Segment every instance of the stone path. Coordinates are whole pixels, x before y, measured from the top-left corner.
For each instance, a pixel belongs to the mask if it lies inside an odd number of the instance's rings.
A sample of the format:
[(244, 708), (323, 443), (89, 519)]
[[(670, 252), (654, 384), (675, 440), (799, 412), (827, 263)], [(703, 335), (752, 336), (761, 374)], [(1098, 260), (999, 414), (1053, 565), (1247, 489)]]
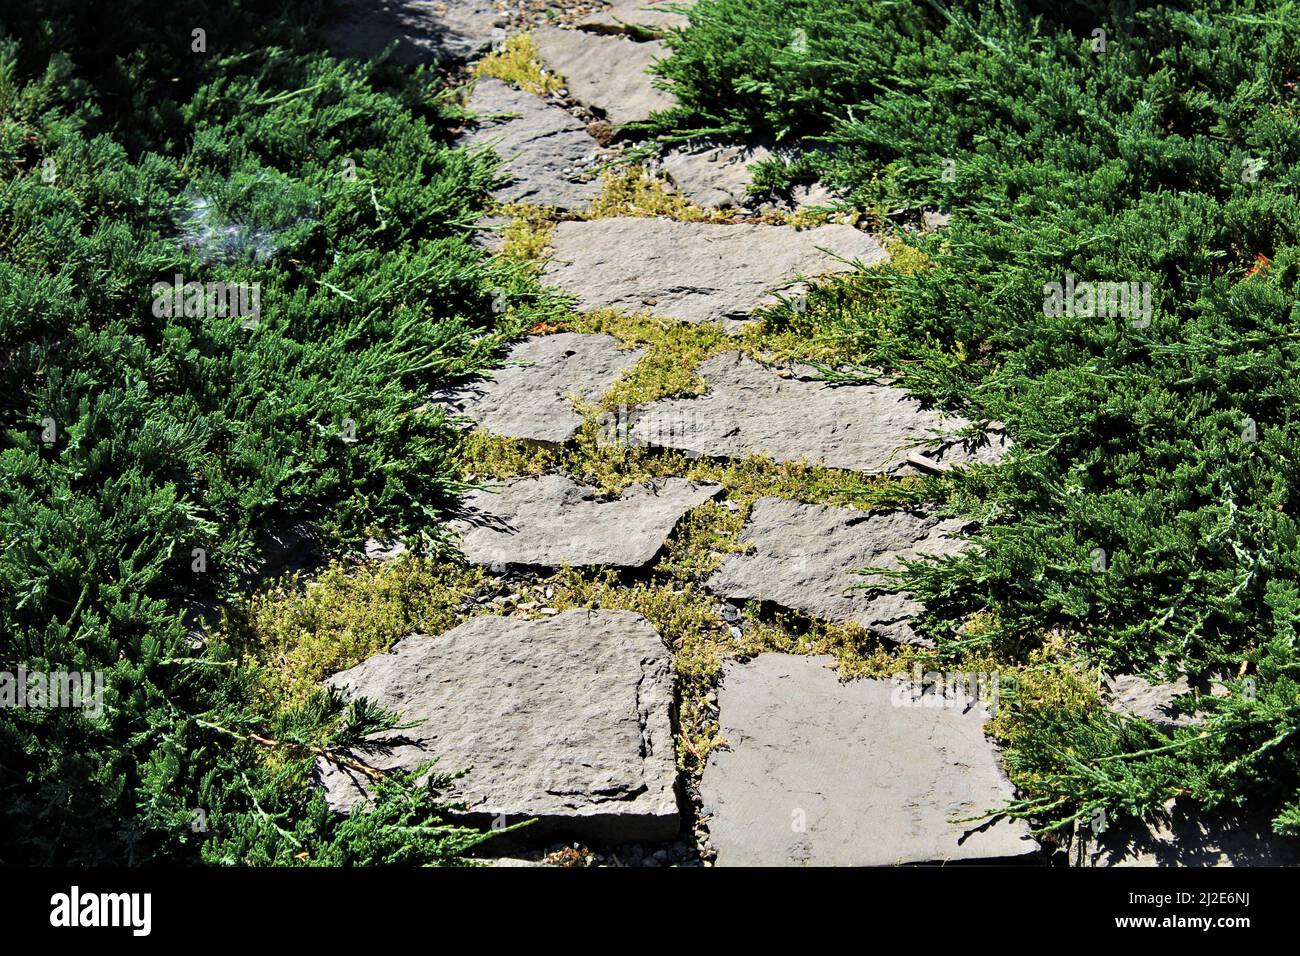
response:
[[(331, 680), (397, 711), (416, 726), (375, 758), (377, 767), (414, 767), (434, 755), (446, 769), (471, 768), (455, 793), (480, 817), (538, 818), (543, 828), (605, 840), (693, 841), (682, 808), (695, 782), (679, 779), (674, 756), (672, 653), (646, 619), (629, 611), (531, 609), (546, 618), (476, 616), (441, 635), (414, 635)], [(1021, 823), (985, 827), (953, 822), (997, 807), (1011, 796), (976, 701), (924, 707), (897, 681), (839, 681), (825, 659), (769, 653), (727, 664), (716, 702), (725, 747), (710, 754), (698, 787), (705, 806), (697, 816), (721, 864), (892, 864), (965, 860), (1024, 860), (1039, 852)], [(553, 230), (541, 280), (572, 296), (578, 310), (646, 313), (666, 323), (717, 323), (727, 332), (781, 295), (797, 295), (819, 277), (883, 263), (888, 255), (877, 238), (842, 223), (805, 229), (748, 222), (682, 222), (653, 217), (589, 218), (591, 165), (605, 155), (572, 103), (621, 127), (674, 104), (645, 71), (665, 50), (657, 35), (684, 22), (655, 0), (620, 0), (565, 29), (541, 25), (534, 36), (544, 66), (564, 79), (569, 100), (545, 99), (490, 79), (478, 79), (467, 105), (476, 116), (461, 144), (497, 150), (506, 162), (499, 197), (567, 211)], [(884, 384), (830, 385), (806, 367), (766, 365), (735, 350), (715, 355), (695, 370), (707, 388), (702, 396), (656, 401), (627, 414), (632, 444), (722, 460), (761, 455), (871, 474), (916, 473), (908, 453), (922, 447), (933, 469), (997, 459), (1006, 449), (1000, 432), (976, 449), (955, 442), (966, 421), (927, 409), (902, 388)], [(961, 524), (920, 511), (872, 512), (762, 497), (750, 509), (737, 553), (726, 555), (703, 585), (721, 598), (792, 610), (825, 622), (857, 622), (889, 642), (917, 642), (911, 621), (920, 607), (909, 595), (853, 588), (863, 566), (897, 567), (908, 557), (949, 555), (962, 549)], [(469, 493), (449, 528), (466, 560), (506, 579), (568, 566), (616, 572), (639, 581), (688, 511), (726, 496), (723, 486), (668, 476), (607, 496), (564, 473), (502, 481)], [(574, 402), (596, 403), (648, 354), (607, 335), (564, 333), (528, 337), (508, 349), (495, 373), (430, 397), (451, 419), (494, 436), (553, 446), (574, 442), (583, 420)], [(482, 0), (449, 0), (441, 5), (376, 2), (380, 15), (349, 39), (357, 47), (398, 35), (409, 55), (470, 57), (485, 48), (498, 28)], [(708, 210), (743, 208), (754, 164), (772, 156), (760, 145), (713, 143), (670, 150), (655, 167), (675, 188)], [(346, 808), (365, 796), (364, 782), (332, 765), (320, 765), (331, 804)], [(375, 557), (390, 557), (386, 543), (374, 542)]]
[[(542, 826), (612, 840), (666, 840), (676, 836), (680, 823), (670, 711), (672, 699), (671, 656), (658, 633), (639, 615), (627, 612), (574, 610), (548, 620), (528, 621), (499, 617), (477, 617), (440, 636), (412, 635), (394, 648), (330, 679), (333, 685), (395, 709), (417, 726), (394, 735), (388, 751), (369, 760), (375, 767), (413, 769), (436, 756), (442, 769), (471, 768), (456, 789), (478, 819), (490, 821), (504, 814), (507, 823), (535, 817)], [(359, 775), (322, 762), (320, 769), (330, 804), (344, 810), (364, 797), (364, 781)]]
[(981, 704), (953, 699), (950, 706), (923, 706), (896, 681), (860, 680), (842, 684), (835, 675), (833, 658), (764, 654), (746, 663), (728, 663), (719, 696), (720, 721), (730, 748), (711, 757), (702, 779), (703, 811), (720, 865), (817, 865), (876, 866), (957, 861), (1009, 861), (1031, 857), (1039, 851), (1024, 822), (956, 823), (1004, 803), (1013, 796), (981, 727), (986, 717)]
[(653, 484), (632, 486), (617, 497), (607, 498), (563, 475), (513, 480), (497, 491), (478, 491), (467, 494), (462, 505), (465, 516), (450, 522), (451, 529), (459, 534), (461, 551), (471, 563), (503, 568), (516, 565), (525, 567), (598, 566), (637, 568), (647, 565), (686, 512), (719, 494), (720, 486), (693, 483), (674, 477)]
[(688, 21), (686, 16), (667, 8), (672, 7), (680, 8), (692, 5), (674, 0), (616, 0), (608, 8), (576, 20), (577, 25), (585, 30), (613, 33), (627, 33), (636, 28), (656, 32), (663, 32), (676, 28), (684, 27)]
[(426, 0), (347, 0), (345, 18), (326, 33), (332, 44), (343, 51), (367, 59), (378, 56), (395, 44), (395, 56), (398, 62), (411, 66), (429, 63), (440, 64), (464, 60), (487, 51), (496, 37), (502, 36), (505, 19), (497, 10), (492, 0), (453, 0), (443, 3), (431, 3)]
[(503, 357), (503, 365), (490, 378), (468, 383), (435, 394), (431, 399), (454, 417), (461, 417), (494, 434), (544, 443), (562, 443), (574, 437), (583, 419), (574, 406), (574, 398), (593, 403), (645, 354), (642, 350), (625, 348), (611, 336), (561, 333), (528, 338), (512, 346)]
[(855, 261), (870, 266), (886, 260), (887, 254), (875, 238), (845, 225), (830, 225), (810, 230), (748, 224), (688, 223), (646, 218), (614, 218), (560, 223), (552, 236), (552, 254), (545, 266), (543, 280), (576, 297), (578, 309), (612, 308), (630, 312), (647, 312), (680, 321), (694, 322), (746, 320), (757, 308), (776, 302), (775, 292), (795, 289), (806, 277), (852, 271)]
[(765, 496), (754, 504), (741, 540), (750, 550), (729, 556), (705, 584), (711, 590), (735, 601), (759, 600), (794, 609), (826, 621), (855, 621), (883, 639), (904, 643), (921, 642), (909, 624), (921, 606), (905, 594), (853, 588), (867, 582), (854, 570), (870, 567), (898, 569), (905, 559), (954, 554), (965, 544), (956, 536), (963, 523), (905, 511), (871, 514), (855, 509), (810, 505)]
[(678, 148), (668, 151), (658, 166), (679, 191), (702, 207), (734, 207), (743, 205), (749, 187), (753, 180), (752, 166), (772, 158), (773, 154), (765, 147), (710, 146), (702, 148)]
[(481, 78), (476, 82), (466, 107), (479, 118), (476, 128), (461, 137), (458, 144), (467, 148), (492, 148), (504, 159), (503, 172), (510, 180), (494, 193), (500, 201), (551, 205), (559, 209), (585, 208), (600, 192), (599, 180), (590, 174), (604, 152), (587, 133), (585, 125), (565, 111), (546, 104), (536, 95), (515, 89), (495, 78)]
[(648, 119), (651, 113), (671, 108), (676, 103), (671, 95), (657, 88), (647, 70), (656, 61), (667, 55), (661, 41), (651, 40), (642, 42), (629, 37), (541, 27), (535, 33), (536, 44), (546, 65), (566, 79), (570, 95), (578, 102), (618, 126)]
[(1191, 693), (1192, 688), (1185, 675), (1172, 682), (1153, 684), (1138, 674), (1127, 674), (1110, 678), (1105, 685), (1110, 707), (1119, 712), (1149, 721), (1166, 729), (1189, 725), (1196, 722), (1195, 715), (1184, 712), (1178, 707), (1178, 698)]
[(827, 466), (875, 474), (906, 470), (908, 450), (922, 446), (931, 456), (952, 462), (971, 459), (994, 460), (1002, 450), (1001, 436), (990, 436), (990, 443), (969, 452), (955, 436), (970, 424), (963, 419), (928, 410), (902, 388), (870, 384), (834, 385), (815, 377), (815, 370), (800, 367), (776, 368), (765, 366), (738, 352), (726, 352), (705, 361), (697, 371), (710, 388), (703, 396), (662, 400), (646, 407), (631, 416), (631, 437), (638, 443), (713, 457), (741, 458), (763, 454), (780, 461), (819, 460)]
[(1274, 835), (1269, 817), (1226, 810), (1211, 816), (1174, 800), (1166, 803), (1163, 819), (1151, 827), (1122, 821), (1095, 835), (1085, 826), (1078, 831), (1071, 865), (1089, 867), (1133, 867), (1170, 866), (1203, 867), (1252, 866), (1300, 866), (1300, 845)]

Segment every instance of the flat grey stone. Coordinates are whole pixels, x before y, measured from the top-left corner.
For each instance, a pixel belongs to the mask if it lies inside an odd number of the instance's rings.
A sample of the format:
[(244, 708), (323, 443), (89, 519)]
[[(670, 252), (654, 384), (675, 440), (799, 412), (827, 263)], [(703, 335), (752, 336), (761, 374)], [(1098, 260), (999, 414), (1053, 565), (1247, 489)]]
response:
[(408, 551), (407, 547), (404, 542), (390, 539), (382, 539), (368, 538), (364, 543), (363, 553), (368, 560), (384, 563), (395, 561)]
[(471, 148), (491, 148), (503, 158), (502, 173), (510, 179), (493, 194), (502, 201), (522, 201), (564, 209), (572, 209), (588, 205), (600, 192), (600, 183), (592, 179), (584, 180), (582, 173), (601, 152), (597, 143), (585, 131), (584, 125), (564, 110), (547, 104), (535, 95), (513, 88), (494, 77), (477, 80), (466, 107), (478, 116), (478, 127), (463, 135), (458, 142), (459, 146)]
[(1205, 812), (1184, 801), (1171, 800), (1166, 804), (1162, 818), (1149, 824), (1129, 819), (1109, 826), (1095, 835), (1088, 825), (1079, 829), (1071, 861), (1073, 865), (1091, 867), (1156, 867), (1300, 866), (1300, 840), (1278, 836), (1272, 832), (1270, 821), (1261, 815), (1233, 811)]
[(799, 367), (769, 368), (737, 352), (726, 352), (705, 361), (698, 369), (709, 390), (699, 397), (668, 399), (653, 403), (631, 414), (630, 439), (636, 443), (712, 457), (738, 458), (765, 454), (779, 461), (817, 460), (826, 466), (868, 473), (892, 473), (911, 467), (905, 462), (909, 447), (942, 448), (932, 454), (945, 465), (996, 459), (1004, 446), (1000, 435), (996, 446), (969, 451), (950, 437), (970, 423), (925, 407), (903, 388), (872, 383), (835, 385), (814, 378), (815, 371)]
[(795, 186), (791, 192), (791, 206), (795, 211), (805, 209), (825, 206), (833, 204), (841, 200), (841, 196), (820, 182), (811, 184)]
[(922, 643), (909, 621), (922, 607), (904, 593), (887, 593), (853, 588), (870, 580), (855, 572), (866, 567), (901, 568), (904, 560), (958, 553), (966, 544), (956, 536), (964, 522), (905, 511), (867, 513), (856, 509), (807, 504), (766, 496), (755, 502), (741, 538), (750, 550), (729, 555), (706, 583), (708, 589), (732, 599), (769, 601), (829, 621), (854, 621), (881, 638), (904, 643)]
[(968, 861), (987, 862), (1031, 859), (1038, 849), (1022, 821), (953, 823), (1004, 805), (1014, 794), (998, 765), (994, 746), (983, 736), (983, 706), (968, 699), (944, 707), (924, 706), (903, 692), (907, 685), (891, 680), (838, 681), (829, 658), (762, 653), (747, 663), (727, 662), (719, 694), (720, 728), (729, 748), (711, 753), (700, 784), (705, 814), (718, 865), (798, 865), (863, 866)]
[(645, 120), (654, 112), (672, 108), (676, 101), (670, 94), (655, 87), (653, 77), (646, 72), (653, 63), (668, 54), (659, 41), (638, 42), (626, 37), (602, 35), (543, 26), (533, 34), (541, 59), (547, 67), (564, 78), (568, 90), (573, 99), (617, 125)]
[(1106, 682), (1112, 709), (1167, 727), (1186, 726), (1196, 723), (1196, 714), (1181, 711), (1175, 702), (1178, 697), (1191, 693), (1191, 686), (1185, 675), (1172, 682), (1159, 684), (1152, 684), (1140, 675), (1131, 674), (1112, 677)]
[(719, 485), (694, 483), (675, 477), (648, 484), (631, 486), (618, 497), (602, 497), (595, 489), (559, 475), (512, 480), (499, 491), (473, 491), (463, 498), (463, 515), (448, 524), (460, 537), (459, 548), (470, 563), (493, 566), (581, 566), (642, 567), (653, 559), (677, 523), (689, 510), (719, 494)]
[(855, 260), (871, 266), (889, 258), (877, 239), (843, 224), (800, 231), (791, 227), (747, 224), (686, 223), (654, 218), (619, 217), (587, 221), (559, 222), (552, 237), (552, 253), (544, 268), (544, 280), (577, 297), (579, 309), (613, 308), (629, 312), (644, 312), (689, 322), (745, 320), (758, 308), (776, 302), (773, 293), (800, 287), (804, 278), (853, 271)]
[[(962, 440), (953, 439), (933, 448), (924, 449), (923, 452), (946, 469), (950, 467), (977, 463), (988, 464), (995, 464), (1000, 461), (1012, 444), (1001, 422), (990, 422), (981, 443), (974, 447)], [(964, 420), (954, 418), (950, 421), (961, 421), (964, 425)]]
[(746, 205), (748, 188), (754, 178), (749, 166), (771, 158), (771, 152), (763, 147), (722, 146), (695, 150), (675, 149), (666, 153), (660, 162), (660, 167), (681, 193), (702, 207), (737, 207)]
[(348, 0), (343, 19), (325, 31), (327, 41), (346, 53), (367, 58), (379, 56), (394, 40), (398, 44), (395, 55), (398, 62), (407, 65), (464, 61), (487, 50), (496, 37), (503, 37), (504, 21), (496, 11), (493, 0), (443, 0), (436, 2), (413, 0)]
[(693, 5), (694, 0), (616, 0), (606, 8), (578, 19), (575, 24), (584, 29), (599, 32), (627, 32), (628, 27), (639, 27), (658, 32), (685, 27), (689, 21), (686, 15), (671, 11), (670, 7), (688, 7)]
[(583, 420), (574, 407), (572, 396), (594, 402), (643, 357), (643, 350), (622, 348), (617, 339), (603, 334), (566, 333), (529, 337), (511, 346), (504, 359), (504, 367), (494, 370), (491, 377), (474, 381), (435, 393), (431, 401), (447, 410), (449, 415), (466, 417), (477, 426), (499, 436), (556, 444), (572, 439)]
[(759, 211), (763, 213), (780, 214), (791, 214), (816, 210), (834, 209), (843, 202), (843, 196), (820, 182), (795, 185), (790, 191), (788, 198), (778, 200), (773, 203), (761, 205)]
[(933, 211), (927, 210), (922, 213), (922, 226), (924, 231), (934, 231), (945, 227), (949, 225), (951, 221), (951, 214), (937, 211)]
[(480, 858), (480, 862), (489, 867), (500, 868), (524, 868), (547, 867), (548, 865), (543, 861), (517, 857), (497, 857), (493, 858)]
[[(541, 829), (565, 830), (611, 840), (661, 840), (676, 837), (680, 823), (670, 711), (673, 693), (671, 656), (661, 637), (643, 616), (631, 612), (572, 610), (549, 619), (533, 621), (491, 616), (476, 617), (439, 636), (412, 635), (391, 649), (331, 678), (330, 683), (354, 696), (365, 696), (398, 713), (414, 727), (380, 738), (390, 749), (365, 759), (380, 769), (414, 769), (436, 757), (438, 771), (469, 770), (450, 794), (478, 820), (536, 818)], [(322, 761), (318, 766), (330, 806), (344, 811), (366, 798), (361, 776)]]

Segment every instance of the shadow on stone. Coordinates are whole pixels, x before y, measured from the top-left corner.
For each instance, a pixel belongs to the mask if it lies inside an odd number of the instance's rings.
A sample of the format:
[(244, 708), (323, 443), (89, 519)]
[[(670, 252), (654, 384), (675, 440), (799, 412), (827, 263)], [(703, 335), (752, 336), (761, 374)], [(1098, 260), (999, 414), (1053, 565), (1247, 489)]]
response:
[(324, 31), (328, 40), (343, 52), (358, 57), (370, 59), (380, 56), (396, 43), (394, 59), (402, 65), (440, 64), (465, 60), (487, 49), (492, 43), (498, 19), (492, 0), (449, 0), (437, 6), (412, 0), (349, 0), (343, 19)]
[(1085, 829), (1076, 834), (1077, 845), (1072, 856), (1075, 865), (1089, 867), (1136, 866), (1188, 867), (1255, 866), (1300, 866), (1300, 841), (1275, 835), (1267, 818), (1236, 812), (1211, 813), (1199, 810), (1187, 802), (1174, 800), (1167, 804), (1161, 818), (1149, 824), (1129, 820), (1112, 826), (1100, 835), (1093, 836)]

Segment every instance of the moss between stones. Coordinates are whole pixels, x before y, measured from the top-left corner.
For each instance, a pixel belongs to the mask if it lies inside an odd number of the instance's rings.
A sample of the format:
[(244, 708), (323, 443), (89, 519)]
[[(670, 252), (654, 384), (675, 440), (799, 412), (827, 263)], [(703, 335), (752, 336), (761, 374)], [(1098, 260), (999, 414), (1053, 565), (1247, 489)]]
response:
[[(724, 350), (739, 349), (760, 360), (795, 360), (833, 363), (846, 352), (843, 341), (811, 337), (807, 310), (831, 311), (850, 292), (862, 301), (861, 277), (837, 277), (812, 288), (807, 297), (772, 308), (738, 335), (726, 335), (718, 323), (683, 323), (649, 315), (602, 310), (571, 316), (538, 332), (566, 330), (609, 334), (648, 353), (596, 402), (574, 404), (585, 418), (573, 442), (557, 448), (472, 431), (462, 435), (456, 453), (464, 480), (500, 479), (560, 472), (614, 495), (635, 483), (671, 476), (722, 484), (723, 496), (693, 509), (678, 525), (646, 579), (632, 580), (613, 571), (565, 569), (534, 583), (511, 582), (520, 597), (503, 608), (473, 601), (494, 579), (452, 557), (407, 560), (384, 566), (333, 566), (305, 591), (292, 582), (254, 598), (233, 624), (247, 650), (265, 663), (268, 688), (298, 698), (326, 676), (385, 650), (412, 630), (444, 631), (471, 614), (512, 611), (536, 618), (542, 608), (597, 607), (637, 611), (651, 621), (674, 652), (678, 691), (678, 759), (683, 771), (697, 775), (711, 751), (720, 746), (714, 699), (724, 660), (768, 651), (834, 655), (844, 677), (885, 677), (935, 659), (924, 649), (883, 644), (858, 625), (826, 623), (746, 605), (738, 629), (721, 618), (720, 601), (702, 586), (727, 555), (745, 549), (739, 538), (753, 503), (761, 496), (870, 509), (959, 499), (960, 487), (949, 479), (917, 476), (867, 476), (805, 462), (783, 463), (760, 457), (735, 462), (631, 446), (609, 433), (607, 422), (621, 410), (669, 397), (700, 394), (707, 388), (696, 372), (702, 362)], [(606, 175), (604, 192), (585, 215), (664, 215), (693, 222), (713, 218), (635, 168)], [(513, 203), (499, 210), (510, 217), (501, 257), (538, 269), (558, 216), (554, 210)], [(891, 267), (901, 271), (926, 267), (925, 255), (895, 242)], [(506, 49), (491, 70), (526, 61), (528, 47), (522, 42)], [(1013, 719), (1001, 716), (1001, 733), (1015, 734)]]
[(494, 77), (523, 90), (539, 95), (555, 94), (564, 88), (564, 80), (554, 73), (544, 69), (534, 39), (530, 33), (520, 33), (508, 37), (502, 47), (484, 57), (475, 67), (474, 75)]
[(638, 405), (673, 396), (702, 394), (707, 387), (695, 370), (709, 357), (737, 344), (728, 340), (719, 323), (684, 323), (644, 313), (628, 314), (612, 310), (598, 310), (571, 317), (564, 326), (572, 331), (594, 334), (610, 334), (628, 346), (646, 348), (646, 355), (613, 386), (596, 405), (599, 412), (615, 410), (621, 405)]
[(463, 435), (457, 452), (465, 480), (504, 479), (555, 472), (565, 473), (613, 495), (633, 484), (670, 476), (721, 483), (731, 496), (774, 496), (813, 503), (849, 505), (866, 509), (892, 507), (948, 499), (959, 491), (945, 478), (925, 476), (870, 476), (802, 461), (781, 463), (760, 455), (741, 460), (714, 459), (623, 444), (613, 439), (606, 425), (588, 417), (570, 445), (553, 448), (476, 431)]
[(682, 222), (723, 222), (731, 218), (730, 214), (719, 210), (706, 210), (679, 193), (671, 191), (664, 182), (649, 175), (643, 167), (634, 165), (619, 169), (606, 170), (602, 178), (602, 191), (591, 204), (583, 218), (592, 220), (619, 217), (663, 217)]
[(223, 628), (234, 650), (261, 665), (259, 680), (266, 691), (264, 698), (280, 707), (300, 703), (327, 677), (391, 648), (398, 640), (414, 632), (439, 633), (457, 624), (464, 604), (488, 579), (486, 572), (452, 561), (405, 557), (389, 564), (334, 562), (308, 583), (294, 573), (223, 614)]
[[(879, 678), (937, 666), (934, 651), (882, 643), (856, 624), (812, 621), (792, 613), (765, 614), (756, 604), (742, 607), (738, 631), (720, 617), (720, 599), (706, 592), (702, 583), (728, 553), (743, 550), (739, 537), (762, 477), (739, 479), (753, 464), (728, 465), (732, 477), (725, 500), (700, 505), (681, 522), (646, 580), (629, 580), (613, 571), (566, 568), (533, 583), (508, 582), (519, 596), (505, 605), (479, 604), (473, 598), (503, 588), (483, 569), (468, 567), (457, 558), (404, 558), (389, 564), (334, 563), (307, 587), (289, 577), (230, 614), (224, 625), (236, 649), (260, 662), (267, 700), (300, 701), (326, 677), (384, 651), (412, 632), (439, 633), (476, 614), (510, 612), (526, 618), (540, 617), (543, 608), (559, 611), (581, 607), (631, 610), (642, 614), (655, 626), (674, 653), (678, 695), (678, 763), (685, 773), (698, 775), (711, 752), (724, 744), (717, 725), (716, 688), (725, 660), (768, 652), (833, 655), (844, 678)], [(965, 671), (1001, 674), (1003, 703), (988, 726), (990, 735), (1005, 745), (1023, 739), (1035, 710), (1065, 707), (1081, 713), (1099, 707), (1096, 680), (1070, 663), (1068, 638), (1054, 635), (1026, 661), (1010, 664), (1002, 656), (973, 656), (958, 666)], [(1008, 768), (1014, 784), (1039, 792), (1043, 787)], [(811, 486), (796, 479), (789, 487), (802, 491)], [(982, 626), (977, 615), (967, 625), (973, 632)]]
[(724, 498), (694, 508), (676, 527), (648, 581), (627, 582), (614, 572), (565, 570), (547, 583), (554, 595), (546, 602), (554, 608), (598, 607), (634, 610), (647, 616), (674, 651), (679, 703), (678, 757), (684, 772), (699, 773), (709, 753), (721, 744), (712, 703), (724, 659), (767, 651), (835, 655), (845, 676), (887, 676), (926, 658), (918, 649), (884, 645), (859, 626), (811, 621), (794, 614), (765, 616), (759, 606), (746, 606), (738, 637), (719, 614), (720, 600), (704, 591), (703, 582), (728, 554), (745, 550), (740, 537), (752, 505), (761, 496), (770, 495), (802, 501), (879, 509), (943, 499), (948, 493), (943, 479), (865, 475), (805, 463), (780, 463), (764, 458), (722, 461), (627, 446), (607, 439), (597, 413), (608, 405), (607, 398), (584, 408), (586, 419), (573, 443), (554, 449), (474, 431), (463, 437), (459, 452), (466, 477), (476, 480), (562, 472), (614, 494), (634, 483), (670, 476), (720, 483)]
[(894, 649), (880, 646), (860, 626), (797, 622), (783, 617), (763, 621), (754, 607), (743, 609), (744, 622), (738, 638), (718, 614), (718, 599), (706, 593), (699, 584), (671, 576), (661, 564), (651, 582), (624, 583), (614, 572), (562, 571), (549, 586), (554, 589), (550, 605), (562, 610), (574, 607), (595, 607), (636, 611), (644, 615), (658, 630), (674, 653), (678, 695), (678, 764), (684, 772), (697, 776), (711, 752), (726, 742), (719, 735), (715, 698), (717, 685), (725, 659), (771, 651), (806, 654), (835, 654), (845, 675), (884, 676), (909, 666), (916, 653), (910, 648)]
[(531, 277), (538, 273), (557, 220), (555, 210), (549, 207), (542, 207), (524, 203), (504, 203), (494, 208), (494, 213), (509, 220), (502, 230), (502, 245), (498, 253), (499, 257), (522, 266)]

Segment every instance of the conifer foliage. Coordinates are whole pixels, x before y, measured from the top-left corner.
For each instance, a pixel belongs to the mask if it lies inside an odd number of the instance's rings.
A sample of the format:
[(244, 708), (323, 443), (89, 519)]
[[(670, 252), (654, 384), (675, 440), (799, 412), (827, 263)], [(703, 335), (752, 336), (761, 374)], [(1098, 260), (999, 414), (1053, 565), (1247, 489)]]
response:
[(287, 712), (258, 697), (253, 673), (215, 640), (200, 648), (186, 640), (185, 614), (240, 593), (263, 569), (268, 533), (302, 528), (343, 547), (376, 530), (395, 535), (428, 533), (455, 493), (443, 422), (420, 408), (433, 385), (479, 368), (508, 326), (532, 309), (522, 279), (486, 262), (467, 232), (493, 181), (492, 163), (448, 148), (449, 114), (427, 76), (334, 59), (314, 34), (318, 4), (250, 1), (89, 4), (38, 0), (4, 6), (0, 33), (0, 671), (100, 672), (104, 678), (102, 708), (9, 707), (0, 712), (0, 858), (7, 863), (437, 863), (450, 861), (483, 837), (449, 823), (435, 791), (395, 777), (377, 786), (378, 807), (352, 818), (331, 814), (309, 780), (316, 759), (365, 762), (363, 737), (398, 718), (322, 692)]

